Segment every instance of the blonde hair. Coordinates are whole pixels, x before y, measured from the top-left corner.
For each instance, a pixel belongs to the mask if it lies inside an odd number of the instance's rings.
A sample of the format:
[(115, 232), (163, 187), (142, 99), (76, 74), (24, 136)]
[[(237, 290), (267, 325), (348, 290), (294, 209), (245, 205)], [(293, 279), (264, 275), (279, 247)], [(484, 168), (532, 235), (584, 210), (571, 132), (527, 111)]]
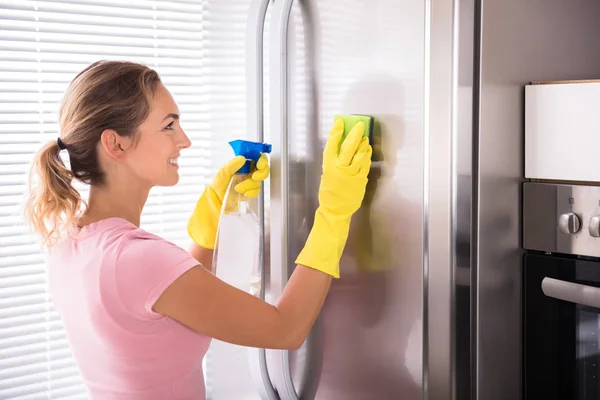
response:
[(78, 74), (71, 82), (64, 96), (59, 109), (60, 138), (69, 155), (70, 169), (67, 169), (61, 158), (61, 149), (56, 139), (43, 146), (35, 157), (29, 180), (29, 197), (25, 206), (25, 217), (37, 233), (41, 236), (46, 247), (51, 247), (60, 236), (63, 230), (72, 225), (85, 210), (86, 205), (79, 193), (72, 185), (73, 178), (90, 185), (104, 185), (105, 176), (98, 161), (97, 147), (103, 131), (110, 128), (123, 136), (133, 136), (150, 112), (150, 100), (160, 82), (160, 78), (156, 71), (137, 63), (121, 61), (100, 61), (90, 65)]

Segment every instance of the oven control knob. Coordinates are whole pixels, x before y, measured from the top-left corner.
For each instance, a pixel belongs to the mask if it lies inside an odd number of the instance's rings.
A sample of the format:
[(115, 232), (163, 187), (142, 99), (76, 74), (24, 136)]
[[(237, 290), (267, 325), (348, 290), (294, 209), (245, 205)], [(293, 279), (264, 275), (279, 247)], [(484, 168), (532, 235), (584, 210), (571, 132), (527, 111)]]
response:
[(563, 233), (568, 235), (571, 234), (576, 234), (580, 230), (581, 224), (579, 217), (574, 213), (571, 212), (560, 215), (559, 220), (559, 230)]
[(600, 216), (594, 216), (590, 219), (589, 226), (589, 233), (592, 237), (596, 237), (596, 238), (600, 237)]

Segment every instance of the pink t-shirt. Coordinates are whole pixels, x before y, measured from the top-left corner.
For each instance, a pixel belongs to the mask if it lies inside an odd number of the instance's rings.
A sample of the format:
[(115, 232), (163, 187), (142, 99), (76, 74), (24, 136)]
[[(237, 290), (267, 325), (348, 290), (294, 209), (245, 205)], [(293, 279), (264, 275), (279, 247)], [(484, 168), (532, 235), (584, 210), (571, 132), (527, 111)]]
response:
[(210, 339), (169, 318), (152, 311), (152, 306), (164, 290), (181, 275), (199, 263), (187, 251), (120, 218), (109, 218), (78, 229), (53, 247), (49, 260), (49, 288), (52, 300), (64, 323), (72, 350), (84, 381), (93, 400), (132, 400), (205, 399), (202, 360), (209, 346)]

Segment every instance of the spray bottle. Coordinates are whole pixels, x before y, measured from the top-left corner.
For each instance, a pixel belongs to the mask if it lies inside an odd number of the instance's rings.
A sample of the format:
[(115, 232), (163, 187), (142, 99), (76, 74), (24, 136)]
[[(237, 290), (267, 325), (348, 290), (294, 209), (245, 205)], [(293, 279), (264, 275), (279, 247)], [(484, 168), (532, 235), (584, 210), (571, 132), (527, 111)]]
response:
[(246, 266), (250, 271), (250, 293), (258, 296), (261, 282), (261, 268), (259, 261), (260, 238), (262, 237), (261, 227), (258, 214), (258, 199), (247, 197), (235, 190), (235, 186), (244, 181), (251, 178), (252, 173), (256, 171), (256, 165), (262, 153), (270, 154), (272, 148), (270, 144), (239, 140), (229, 142), (236, 156), (242, 156), (246, 157), (246, 162), (231, 179), (223, 201), (213, 258), (213, 268), (215, 272), (221, 268), (233, 271), (243, 270)]

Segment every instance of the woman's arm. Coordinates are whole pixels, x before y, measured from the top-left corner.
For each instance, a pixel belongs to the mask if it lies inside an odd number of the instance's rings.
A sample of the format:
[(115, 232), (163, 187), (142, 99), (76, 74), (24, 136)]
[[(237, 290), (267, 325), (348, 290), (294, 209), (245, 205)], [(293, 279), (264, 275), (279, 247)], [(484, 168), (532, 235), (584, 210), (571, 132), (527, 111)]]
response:
[(331, 276), (320, 271), (302, 266), (297, 266), (276, 306), (270, 304), (222, 281), (204, 268), (197, 266), (186, 272), (165, 290), (154, 305), (153, 310), (179, 322), (202, 334), (227, 342), (251, 347), (285, 349), (296, 349), (301, 346), (311, 329), (322, 307), (331, 282)]

